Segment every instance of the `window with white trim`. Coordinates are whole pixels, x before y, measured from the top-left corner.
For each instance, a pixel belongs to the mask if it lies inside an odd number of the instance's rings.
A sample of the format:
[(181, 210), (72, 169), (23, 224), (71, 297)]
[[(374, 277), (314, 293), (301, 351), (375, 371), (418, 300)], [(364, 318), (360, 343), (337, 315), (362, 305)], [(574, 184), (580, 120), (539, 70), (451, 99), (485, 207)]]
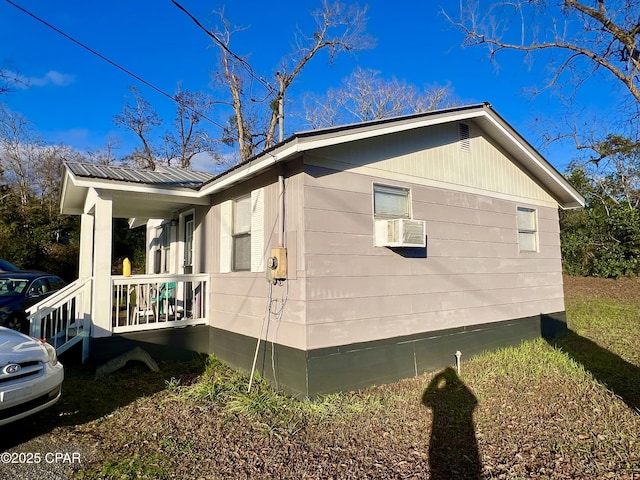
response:
[(235, 199), (233, 203), (233, 217), (232, 240), (232, 269), (235, 271), (247, 271), (251, 269), (251, 196), (248, 195)]
[(538, 240), (537, 217), (537, 212), (535, 209), (523, 207), (517, 207), (517, 214), (518, 232), (519, 250), (522, 252), (534, 252), (538, 251)]
[(265, 260), (264, 242), (264, 188), (259, 188), (246, 195), (222, 202), (219, 207), (220, 215), (220, 272), (225, 273), (235, 271), (263, 272)]
[(374, 184), (373, 189), (374, 211), (374, 217), (378, 219), (407, 218), (411, 218), (411, 208), (410, 191), (408, 188), (378, 184)]

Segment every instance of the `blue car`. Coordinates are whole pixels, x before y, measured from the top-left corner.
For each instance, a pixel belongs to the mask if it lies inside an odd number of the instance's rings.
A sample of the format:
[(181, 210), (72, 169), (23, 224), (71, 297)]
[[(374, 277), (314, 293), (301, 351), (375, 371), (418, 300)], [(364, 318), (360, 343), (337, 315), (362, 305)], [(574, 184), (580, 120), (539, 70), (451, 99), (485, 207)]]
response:
[(26, 309), (39, 302), (67, 284), (62, 279), (54, 275), (38, 272), (15, 271), (0, 274), (0, 326), (7, 327), (27, 334), (29, 329), (27, 318)]
[(14, 265), (7, 261), (6, 260), (0, 259), (0, 272), (12, 272), (20, 270)]

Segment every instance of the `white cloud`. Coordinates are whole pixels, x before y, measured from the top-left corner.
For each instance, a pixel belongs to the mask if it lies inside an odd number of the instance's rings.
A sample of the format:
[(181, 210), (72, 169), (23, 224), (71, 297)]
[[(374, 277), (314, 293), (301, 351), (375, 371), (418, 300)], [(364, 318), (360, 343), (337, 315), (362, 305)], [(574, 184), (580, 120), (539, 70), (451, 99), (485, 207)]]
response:
[(29, 80), (30, 84), (34, 86), (44, 86), (48, 85), (61, 86), (67, 86), (75, 82), (75, 76), (58, 72), (54, 70), (49, 70), (44, 76), (39, 78), (35, 77), (31, 77)]
[(222, 159), (226, 162), (228, 160), (230, 163), (229, 165), (219, 165), (210, 153), (202, 152), (195, 155), (191, 160), (191, 169), (196, 171), (200, 171), (214, 173), (218, 174), (228, 169), (231, 163), (231, 157)]
[(63, 144), (76, 146), (81, 145), (85, 145), (89, 143), (91, 138), (91, 130), (84, 128), (74, 128), (69, 130), (53, 132), (49, 135), (54, 138), (55, 138), (56, 142), (59, 142)]
[(18, 81), (15, 86), (19, 88), (41, 87), (50, 85), (60, 87), (68, 86), (75, 82), (75, 76), (73, 75), (65, 74), (54, 70), (50, 70), (40, 77), (29, 77), (11, 72), (7, 72)]

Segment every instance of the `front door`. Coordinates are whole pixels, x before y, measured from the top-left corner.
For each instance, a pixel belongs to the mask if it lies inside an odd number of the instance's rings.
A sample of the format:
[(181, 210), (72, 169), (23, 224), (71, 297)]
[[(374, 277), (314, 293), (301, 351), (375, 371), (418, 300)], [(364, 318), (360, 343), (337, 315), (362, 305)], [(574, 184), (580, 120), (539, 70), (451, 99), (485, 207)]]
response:
[(193, 253), (194, 221), (194, 214), (189, 215), (185, 216), (184, 231), (184, 236), (183, 241), (184, 245), (183, 274), (189, 274), (193, 273), (193, 259), (194, 255)]
[[(184, 247), (183, 270), (184, 274), (193, 274), (194, 244), (194, 214), (189, 214), (184, 217), (184, 232), (183, 243)], [(192, 318), (193, 314), (193, 301), (194, 295), (192, 282), (184, 282), (184, 298), (185, 314), (186, 318)]]

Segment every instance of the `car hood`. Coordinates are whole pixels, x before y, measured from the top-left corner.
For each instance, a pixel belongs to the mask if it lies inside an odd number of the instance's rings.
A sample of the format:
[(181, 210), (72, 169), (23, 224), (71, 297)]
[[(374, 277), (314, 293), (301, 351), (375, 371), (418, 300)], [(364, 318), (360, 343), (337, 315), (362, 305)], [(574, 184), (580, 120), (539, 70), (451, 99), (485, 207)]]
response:
[(17, 363), (29, 361), (47, 361), (48, 357), (47, 353), (41, 342), (11, 329), (0, 327), (0, 367), (12, 363)]

